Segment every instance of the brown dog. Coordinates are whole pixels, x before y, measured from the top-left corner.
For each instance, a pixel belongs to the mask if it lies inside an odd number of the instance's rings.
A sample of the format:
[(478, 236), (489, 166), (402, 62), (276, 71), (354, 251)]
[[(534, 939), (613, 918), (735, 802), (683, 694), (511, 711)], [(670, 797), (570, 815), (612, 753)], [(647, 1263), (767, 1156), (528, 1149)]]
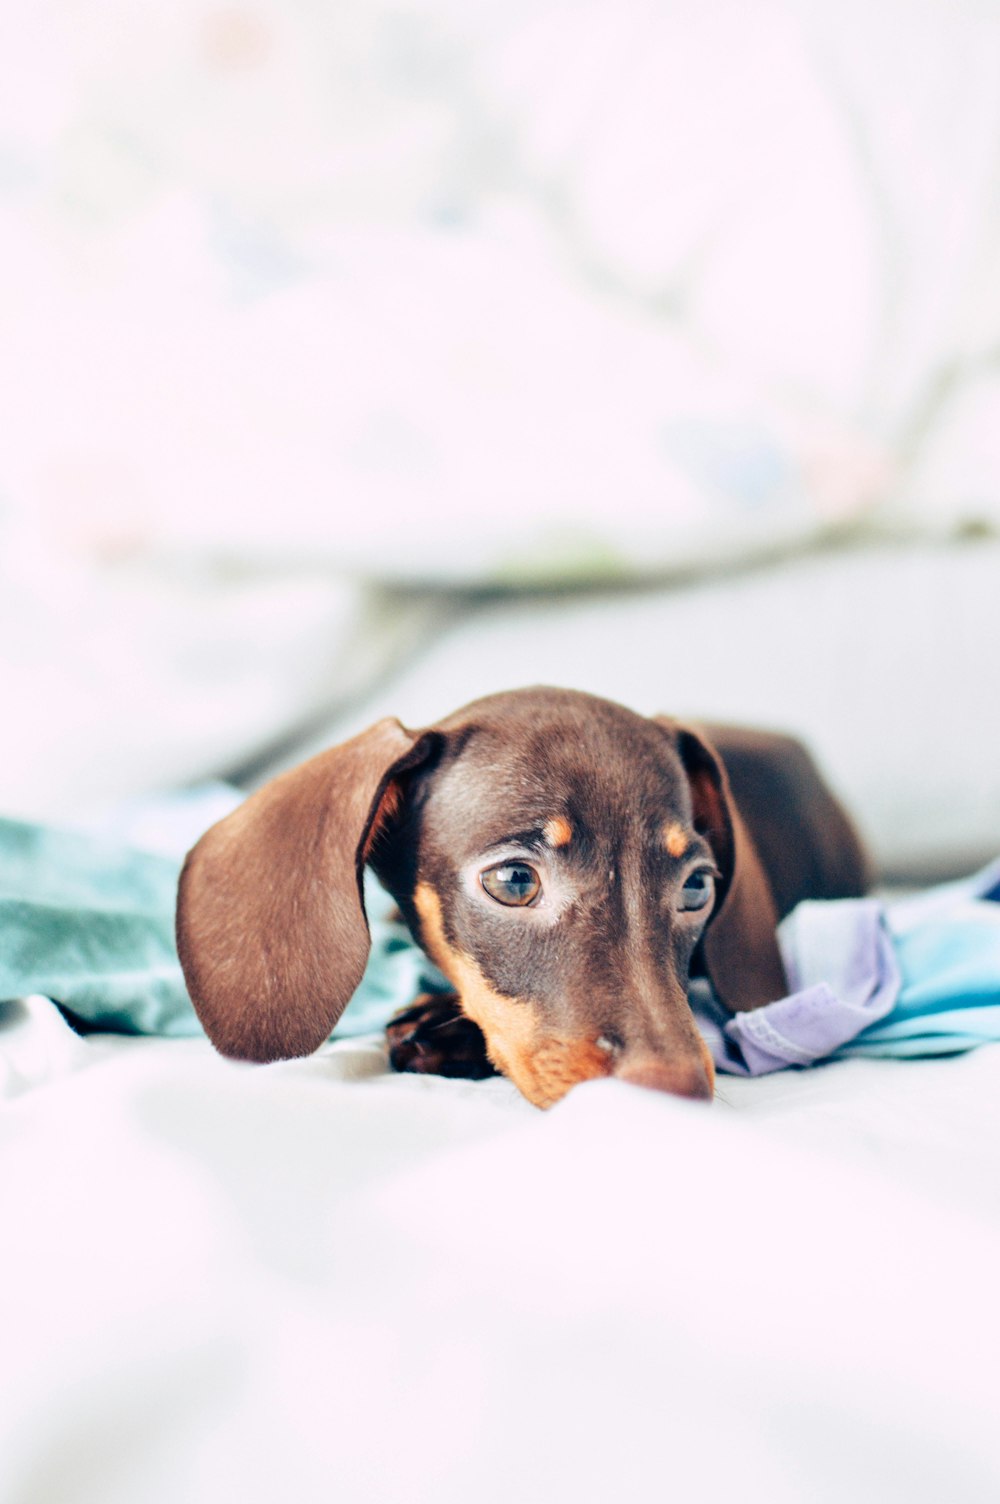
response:
[(857, 835), (801, 745), (786, 737), (721, 727), (706, 733), (578, 692), (538, 688), (490, 696), (419, 732), (388, 719), (273, 780), (202, 837), (184, 864), (178, 903), (178, 947), (189, 990), (207, 1034), (224, 1055), (263, 1062), (310, 1053), (325, 1041), (360, 981), (370, 948), (360, 880), (367, 862), (397, 902), (414, 936), (456, 988), (456, 997), (421, 1004), (389, 1030), (398, 1066), (476, 1076), (499, 1068), (535, 1105), (549, 1106), (581, 1080), (608, 1075), (686, 1096), (711, 1098), (714, 1072), (686, 998), (691, 968), (707, 972), (721, 1002), (734, 1013), (763, 1005), (787, 991), (775, 934), (776, 922), (802, 898), (854, 896), (865, 890), (868, 869)]

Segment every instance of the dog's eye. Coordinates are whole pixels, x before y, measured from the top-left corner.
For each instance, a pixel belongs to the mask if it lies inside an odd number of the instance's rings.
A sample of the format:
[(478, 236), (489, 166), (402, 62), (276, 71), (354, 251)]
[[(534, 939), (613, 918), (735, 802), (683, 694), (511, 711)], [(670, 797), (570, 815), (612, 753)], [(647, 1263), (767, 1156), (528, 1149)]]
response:
[(483, 888), (496, 901), (507, 906), (525, 906), (531, 903), (541, 891), (541, 881), (533, 866), (523, 862), (505, 862), (483, 872), (480, 877)]
[(705, 908), (712, 900), (714, 893), (714, 881), (712, 872), (707, 869), (698, 869), (689, 874), (684, 883), (679, 898), (678, 907), (685, 911), (696, 911)]

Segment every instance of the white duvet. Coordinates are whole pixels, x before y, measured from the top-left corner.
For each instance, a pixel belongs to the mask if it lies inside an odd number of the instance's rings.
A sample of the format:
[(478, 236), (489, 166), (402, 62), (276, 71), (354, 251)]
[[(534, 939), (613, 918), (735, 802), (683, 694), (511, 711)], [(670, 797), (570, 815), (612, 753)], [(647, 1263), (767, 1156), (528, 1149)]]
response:
[[(617, 569), (728, 561), (736, 543), (785, 547), (834, 522), (919, 535), (997, 529), (997, 6), (772, 0), (755, 8), (595, 4), (308, 3), (292, 0), (135, 7), (127, 0), (15, 0), (1, 55), (0, 526), (4, 810), (59, 817), (249, 764), (309, 724), (393, 712), (420, 725), (484, 690), (547, 678), (661, 709), (785, 725), (807, 735), (888, 866), (959, 870), (997, 852), (995, 546), (935, 561), (884, 554), (809, 564), (787, 588), (774, 572), (649, 601), (499, 606), (460, 618), (432, 653), (425, 641), (454, 607), (412, 596), (392, 611), (370, 580), (616, 577)], [(258, 1069), (223, 1063), (204, 1042), (75, 1037), (48, 1001), (0, 1007), (0, 1504), (544, 1504), (692, 1500), (812, 1504), (978, 1504), (1000, 1498), (1000, 1049), (923, 1063), (856, 1061), (723, 1085), (712, 1109), (598, 1081), (542, 1115), (508, 1085), (390, 1076), (378, 1040), (348, 1040), (304, 1061)], [(759, 462), (773, 451), (799, 479), (790, 514), (752, 503)], [(716, 445), (689, 441), (722, 420), (738, 465), (702, 472)], [(399, 677), (399, 655), (424, 647), (411, 675)], [(679, 459), (701, 479), (689, 497)]]
[(6, 1095), (0, 1177), (3, 1217), (0, 1496), (9, 1504), (207, 1500), (520, 1501), (680, 1499), (796, 1501), (987, 1501), (1000, 1492), (997, 1271), (1000, 1266), (1000, 1050), (917, 1064), (858, 1061), (753, 1081), (726, 1080), (711, 1110), (611, 1082), (588, 1083), (546, 1115), (528, 1106), (506, 1082), (464, 1083), (388, 1075), (377, 1039), (334, 1044), (310, 1060), (261, 1069), (224, 1063), (201, 1041), (76, 1040), (48, 1002), (8, 1007), (0, 1037)]

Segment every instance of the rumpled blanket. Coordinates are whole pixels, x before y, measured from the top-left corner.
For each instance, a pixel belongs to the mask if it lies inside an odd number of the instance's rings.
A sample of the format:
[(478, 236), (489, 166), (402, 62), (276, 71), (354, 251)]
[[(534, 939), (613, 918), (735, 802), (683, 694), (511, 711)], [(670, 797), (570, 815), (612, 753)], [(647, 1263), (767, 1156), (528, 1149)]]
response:
[[(752, 1076), (844, 1055), (914, 1056), (956, 1053), (1000, 1037), (1000, 864), (999, 860), (973, 877), (894, 902), (870, 899), (802, 903), (781, 923), (779, 938), (792, 993), (777, 1002), (734, 1019), (720, 1009), (703, 980), (692, 983), (691, 1002), (720, 1071)], [(40, 994), (52, 998), (79, 1029), (189, 1037), (202, 1032), (185, 988), (174, 944), (174, 905), (180, 858), (98, 835), (0, 819), (0, 1001)], [(380, 1030), (394, 1010), (424, 991), (448, 991), (449, 984), (392, 916), (392, 900), (371, 880), (365, 890), (373, 945), (364, 979), (334, 1033), (343, 1037)], [(230, 791), (222, 803), (232, 805), (239, 797)], [(184, 845), (198, 833), (186, 830)]]

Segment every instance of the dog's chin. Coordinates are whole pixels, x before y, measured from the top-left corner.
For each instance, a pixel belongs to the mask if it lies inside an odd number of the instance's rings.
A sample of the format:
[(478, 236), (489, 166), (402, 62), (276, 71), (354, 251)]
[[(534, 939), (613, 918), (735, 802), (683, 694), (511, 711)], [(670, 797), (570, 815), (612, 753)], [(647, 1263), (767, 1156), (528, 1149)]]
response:
[(585, 1081), (612, 1075), (612, 1063), (607, 1054), (595, 1041), (554, 1036), (542, 1037), (529, 1050), (509, 1049), (507, 1042), (487, 1035), (487, 1048), (493, 1064), (511, 1079), (528, 1101), (540, 1108), (549, 1108), (560, 1100), (575, 1086)]

